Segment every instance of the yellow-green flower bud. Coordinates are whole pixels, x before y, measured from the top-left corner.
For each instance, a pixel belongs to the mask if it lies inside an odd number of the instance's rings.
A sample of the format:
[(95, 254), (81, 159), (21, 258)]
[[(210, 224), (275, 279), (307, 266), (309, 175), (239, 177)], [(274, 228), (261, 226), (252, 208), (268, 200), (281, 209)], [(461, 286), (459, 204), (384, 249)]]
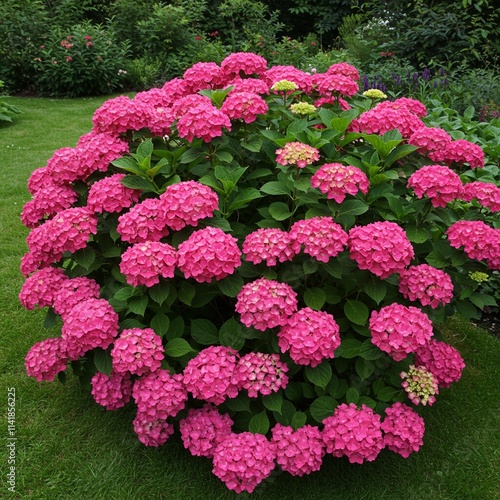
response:
[(297, 89), (298, 87), (295, 83), (287, 80), (282, 80), (272, 84), (274, 85), (270, 88), (273, 90), (278, 91), (293, 91)]
[(488, 274), (481, 272), (478, 271), (474, 272), (469, 272), (469, 277), (473, 280), (479, 283), (481, 283), (487, 281), (489, 277)]
[(387, 98), (387, 95), (381, 91), (377, 89), (370, 89), (362, 93), (363, 96), (374, 99), (383, 99)]
[(290, 108), (292, 112), (292, 113), (300, 115), (309, 115), (316, 112), (317, 108), (313, 105), (308, 103), (303, 102), (299, 102), (291, 105)]

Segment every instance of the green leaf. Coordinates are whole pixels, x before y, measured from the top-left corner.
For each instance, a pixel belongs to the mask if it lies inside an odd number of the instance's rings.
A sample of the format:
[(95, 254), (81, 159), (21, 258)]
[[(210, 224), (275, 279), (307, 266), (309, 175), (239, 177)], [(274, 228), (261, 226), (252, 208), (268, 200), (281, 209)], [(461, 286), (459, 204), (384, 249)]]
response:
[(387, 386), (383, 386), (380, 390), (376, 392), (376, 395), (377, 399), (383, 402), (388, 402), (392, 400), (394, 396), (396, 396), (400, 391), (400, 389), (396, 389), (392, 387)]
[(407, 236), (410, 242), (416, 243), (418, 244), (426, 242), (429, 238), (429, 234), (428, 234), (427, 230), (413, 226), (408, 226), (405, 230)]
[(185, 327), (185, 322), (182, 316), (178, 316), (170, 320), (170, 327), (165, 337), (169, 340), (180, 337), (183, 335)]
[(384, 162), (384, 166), (387, 167), (391, 165), (400, 159), (410, 154), (418, 149), (417, 147), (407, 144), (399, 146), (392, 150), (386, 157)]
[(307, 306), (314, 310), (320, 310), (323, 306), (326, 300), (326, 294), (324, 290), (318, 287), (308, 288), (304, 293), (304, 301)]
[(137, 157), (141, 160), (152, 155), (154, 147), (151, 139), (142, 142), (138, 147), (136, 153)]
[(157, 188), (154, 183), (145, 177), (141, 177), (137, 175), (126, 175), (121, 181), (122, 184), (128, 188), (140, 190), (144, 192), (158, 192)]
[(346, 339), (342, 340), (341, 344), (334, 353), (336, 357), (340, 356), (344, 358), (350, 359), (355, 357), (359, 355), (360, 349), (362, 344), (359, 340), (355, 339)]
[(221, 327), (219, 331), (219, 338), (221, 345), (225, 346), (230, 347), (238, 351), (244, 346), (245, 340), (244, 332), (243, 327), (234, 317), (232, 317), (224, 323)]
[(283, 182), (277, 181), (270, 181), (263, 185), (260, 189), (260, 191), (266, 194), (273, 195), (290, 195), (291, 193), (290, 189)]
[(332, 377), (332, 369), (330, 364), (326, 359), (320, 364), (313, 368), (309, 366), (306, 366), (305, 371), (305, 375), (308, 380), (315, 385), (324, 389), (326, 388)]
[(49, 329), (55, 326), (58, 318), (59, 317), (54, 311), (52, 307), (48, 308), (43, 322), (43, 327), (47, 329)]
[(269, 212), (273, 219), (278, 221), (282, 221), (287, 219), (293, 215), (293, 213), (289, 211), (289, 208), (287, 204), (282, 202), (273, 202), (269, 207)]
[(165, 354), (171, 357), (177, 358), (182, 356), (190, 352), (195, 351), (186, 340), (182, 338), (178, 337), (179, 338), (174, 338), (168, 341), (165, 347)]
[(227, 408), (232, 411), (237, 412), (251, 412), (250, 403), (251, 401), (247, 394), (241, 391), (236, 398), (227, 398), (224, 403)]
[(170, 323), (170, 319), (165, 314), (161, 313), (157, 313), (151, 320), (150, 327), (154, 330), (156, 334), (162, 337), (166, 334), (169, 329)]
[(243, 142), (242, 141), (241, 146), (246, 149), (253, 152), (260, 152), (262, 145), (262, 141), (260, 138), (256, 137), (251, 137), (249, 141), (247, 142)]
[(313, 401), (310, 407), (311, 416), (319, 423), (322, 423), (325, 418), (332, 416), (338, 403), (335, 399), (329, 396), (322, 396)]
[(205, 345), (215, 345), (219, 344), (219, 333), (217, 328), (211, 321), (204, 319), (191, 319), (191, 335), (194, 340), (200, 344)]
[(217, 283), (219, 290), (225, 295), (229, 297), (236, 297), (240, 291), (244, 283), (243, 278), (238, 274), (234, 274), (228, 276)]
[(148, 289), (148, 292), (150, 296), (157, 304), (162, 305), (168, 297), (171, 292), (176, 290), (172, 286), (172, 285), (162, 280), (160, 283)]
[(177, 296), (180, 301), (185, 304), (189, 306), (191, 305), (192, 301), (196, 294), (196, 290), (195, 286), (185, 281), (184, 280), (181, 284), (180, 288), (177, 292)]
[(364, 214), (370, 207), (365, 203), (359, 200), (345, 200), (336, 211), (337, 216), (346, 215), (352, 215), (354, 216)]
[(144, 316), (148, 303), (148, 295), (142, 295), (140, 296), (131, 298), (127, 305), (128, 310), (140, 316)]
[(255, 188), (248, 188), (241, 191), (233, 200), (227, 209), (231, 212), (238, 209), (242, 208), (248, 205), (252, 201), (259, 198), (262, 198), (262, 194)]
[(75, 252), (72, 257), (77, 263), (85, 269), (88, 270), (94, 262), (96, 256), (95, 251), (88, 246)]
[(251, 419), (249, 423), (249, 431), (255, 434), (257, 433), (265, 435), (269, 431), (270, 423), (267, 414), (266, 410), (263, 411), (254, 415)]
[(200, 160), (206, 156), (206, 152), (203, 150), (199, 148), (190, 148), (185, 151), (182, 155), (179, 161), (182, 164), (187, 164), (197, 161), (195, 160)]
[(431, 251), (426, 258), (426, 261), (429, 265), (439, 269), (439, 268), (443, 268), (446, 267), (446, 262), (442, 255), (437, 251)]
[(359, 399), (359, 394), (356, 388), (352, 387), (351, 387), (347, 390), (346, 395), (346, 401), (348, 404), (352, 403), (357, 404)]
[(373, 278), (365, 284), (363, 288), (363, 291), (378, 304), (383, 300), (386, 295), (387, 291), (387, 287), (385, 282)]
[(384, 357), (384, 353), (371, 342), (371, 339), (367, 339), (362, 344), (359, 349), (358, 355), (362, 358), (366, 360), (375, 360)]
[(373, 363), (370, 362), (365, 360), (360, 357), (356, 360), (355, 367), (356, 372), (362, 381), (366, 380), (369, 377), (373, 374), (375, 368)]
[(363, 302), (356, 300), (350, 300), (348, 299), (344, 305), (344, 312), (347, 318), (353, 323), (359, 325), (363, 325), (367, 322), (369, 314), (369, 310), (367, 306)]
[(94, 352), (94, 362), (95, 366), (99, 372), (104, 373), (107, 375), (110, 375), (112, 370), (112, 358), (110, 354), (102, 349), (98, 348)]
[(307, 421), (307, 415), (300, 411), (298, 411), (294, 413), (294, 414), (291, 421), (291, 427), (292, 427), (294, 431), (305, 425)]
[(283, 401), (282, 391), (281, 390), (277, 392), (262, 397), (262, 402), (265, 407), (266, 408), (271, 411), (275, 411), (281, 414), (281, 410)]
[(131, 173), (138, 175), (143, 175), (143, 173), (139, 167), (135, 159), (128, 156), (124, 156), (126, 157), (119, 158), (111, 162), (112, 165), (116, 167)]

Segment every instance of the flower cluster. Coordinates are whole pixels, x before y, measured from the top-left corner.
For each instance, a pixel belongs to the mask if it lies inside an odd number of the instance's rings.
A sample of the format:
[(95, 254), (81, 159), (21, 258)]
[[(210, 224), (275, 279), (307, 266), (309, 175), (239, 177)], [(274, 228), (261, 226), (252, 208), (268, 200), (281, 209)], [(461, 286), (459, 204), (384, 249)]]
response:
[(357, 463), (361, 464), (365, 461), (374, 461), (384, 446), (384, 441), (381, 429), (380, 416), (374, 413), (372, 409), (363, 404), (360, 409), (353, 403), (348, 405), (344, 403), (336, 407), (334, 414), (323, 420), (324, 427), (322, 435), (326, 448), (326, 452), (338, 457), (346, 455), (350, 463)]
[[(278, 65), (270, 68), (260, 77), (267, 83), (269, 87), (275, 87), (274, 91), (291, 91), (298, 89), (306, 93), (310, 92), (312, 88), (311, 76), (303, 71), (298, 69), (293, 66), (284, 66)], [(282, 83), (284, 81), (295, 84), (294, 86), (287, 85), (283, 86)], [(275, 84), (280, 84), (276, 88)]]
[(108, 100), (99, 108), (95, 111), (92, 120), (95, 132), (104, 133), (117, 136), (130, 130), (139, 130), (148, 126), (148, 120), (149, 116), (147, 104), (142, 101), (132, 99), (126, 96), (119, 96)]
[(372, 311), (369, 323), (369, 327), (372, 337), (372, 343), (380, 349), (389, 354), (396, 362), (406, 358), (407, 355), (414, 352), (419, 348), (427, 344), (433, 334), (432, 324), (427, 315), (417, 308), (412, 306), (407, 307), (396, 303), (383, 307), (379, 312)]
[(448, 145), (452, 140), (451, 136), (444, 130), (439, 128), (429, 127), (423, 127), (417, 130), (408, 138), (408, 143), (417, 147), (418, 147), (420, 152), (426, 153), (445, 150)]
[(348, 235), (339, 224), (335, 223), (331, 217), (323, 216), (319, 216), (308, 219), (295, 222), (290, 229), (290, 234), (291, 240), (303, 246), (303, 251), (307, 254), (322, 262), (328, 262), (330, 258), (335, 257), (344, 250), (348, 242)]
[(132, 389), (133, 383), (129, 373), (119, 373), (112, 371), (109, 375), (99, 372), (94, 375), (91, 380), (91, 393), (97, 403), (103, 406), (108, 410), (116, 410), (124, 406), (130, 401), (132, 394)]
[(314, 311), (309, 306), (298, 311), (289, 317), (281, 328), (278, 333), (278, 344), (282, 353), (287, 352), (295, 363), (301, 365), (308, 365), (314, 368), (324, 360), (333, 358), (335, 349), (340, 345), (339, 327), (332, 315), (323, 311)]
[(180, 244), (177, 250), (177, 266), (184, 274), (186, 278), (193, 277), (198, 283), (209, 282), (214, 278), (218, 281), (233, 273), (241, 264), (241, 252), (238, 247), (236, 238), (225, 232), (221, 229), (210, 226), (193, 232), (189, 238)]
[(264, 261), (268, 267), (277, 265), (277, 262), (284, 262), (293, 259), (297, 252), (296, 246), (293, 245), (293, 240), (290, 234), (278, 228), (260, 228), (247, 235), (243, 243), (242, 249), (245, 256), (245, 260), (254, 264), (258, 264)]
[(261, 331), (285, 324), (288, 317), (292, 315), (297, 309), (297, 294), (289, 285), (265, 278), (260, 278), (243, 286), (237, 296), (237, 301), (235, 309), (241, 316), (240, 319), (245, 326), (252, 326), (256, 329)]
[(97, 347), (104, 349), (108, 348), (118, 334), (118, 315), (106, 299), (91, 298), (78, 303), (66, 314), (62, 329), (62, 337), (67, 343), (67, 351), (69, 359), (74, 360), (88, 351)]
[(222, 135), (224, 129), (231, 130), (231, 122), (229, 117), (224, 113), (208, 102), (207, 104), (200, 104), (186, 111), (180, 118), (177, 123), (177, 128), (179, 137), (184, 138), (189, 142), (193, 142), (194, 138), (199, 138), (208, 143), (214, 138)]
[(409, 398), (413, 404), (417, 405), (419, 404), (431, 406), (436, 400), (435, 395), (439, 394), (438, 383), (436, 378), (433, 373), (423, 366), (410, 365), (408, 371), (400, 373), (400, 377), (403, 381), (401, 385), (407, 393)]
[(190, 67), (184, 72), (183, 77), (186, 87), (191, 93), (195, 93), (200, 90), (214, 88), (218, 87), (223, 81), (223, 74), (220, 66), (213, 62), (199, 62)]
[(133, 386), (132, 395), (137, 405), (138, 413), (152, 421), (159, 419), (165, 420), (169, 417), (174, 417), (183, 409), (188, 398), (188, 393), (182, 381), (182, 376), (179, 374), (171, 375), (168, 370), (160, 369), (142, 376), (135, 381)]
[(201, 351), (201, 352), (189, 361), (183, 372), (183, 382), (188, 391), (196, 398), (219, 405), (225, 401), (226, 397), (233, 398), (237, 396), (238, 392), (238, 381), (236, 375), (237, 357), (237, 351), (231, 348), (222, 346), (211, 346)]
[(246, 491), (251, 494), (256, 486), (269, 476), (271, 472), (275, 467), (275, 460), (276, 456), (275, 445), (269, 442), (264, 435), (247, 432), (243, 432), (238, 434), (232, 433), (224, 438), (215, 449), (213, 457), (213, 473), (224, 482), (229, 489), (239, 493)]
[(462, 197), (465, 201), (471, 201), (475, 199), (484, 207), (488, 208), (493, 212), (500, 212), (500, 187), (499, 187), (492, 183), (487, 183), (479, 181), (474, 181), (464, 185)]
[(118, 213), (125, 209), (130, 207), (138, 202), (141, 192), (124, 186), (121, 182), (126, 174), (115, 174), (95, 182), (90, 188), (87, 201), (87, 205), (90, 210), (99, 213), (107, 212), (112, 213), (116, 212)]
[(414, 252), (411, 244), (406, 235), (405, 231), (395, 223), (386, 221), (371, 223), (365, 226), (354, 226), (349, 232), (349, 242), (348, 244), (351, 258), (356, 261), (360, 269), (366, 269), (383, 279), (388, 277), (392, 274), (401, 272), (405, 267), (409, 265), (414, 256)]
[(433, 340), (416, 350), (415, 363), (417, 367), (422, 366), (432, 373), (437, 380), (438, 385), (445, 388), (449, 387), (452, 383), (456, 382), (461, 378), (462, 372), (465, 367), (464, 361), (460, 354), (455, 348), (444, 342)]
[(60, 338), (48, 338), (34, 344), (26, 355), (25, 361), (25, 365), (28, 376), (34, 377), (38, 381), (53, 381), (56, 375), (65, 370), (68, 361), (67, 348), (66, 342)]
[(463, 139), (459, 139), (450, 142), (445, 148), (431, 153), (429, 156), (433, 161), (445, 163), (451, 165), (455, 163), (461, 165), (465, 163), (469, 164), (470, 168), (484, 168), (485, 160), (484, 152), (480, 146)]
[(381, 428), (384, 434), (384, 445), (390, 450), (401, 455), (403, 458), (408, 458), (411, 453), (418, 451), (423, 444), (423, 437), (425, 430), (425, 426), (424, 419), (408, 406), (400, 402), (396, 402), (390, 407), (385, 410), (386, 416), (381, 425)]
[(326, 194), (328, 199), (333, 199), (338, 203), (342, 203), (348, 194), (355, 196), (359, 190), (365, 194), (369, 191), (369, 182), (366, 174), (356, 167), (352, 166), (345, 166), (339, 163), (327, 163), (320, 167), (311, 178), (311, 187), (318, 188), (322, 193)]
[(231, 119), (241, 119), (247, 124), (254, 122), (257, 118), (257, 116), (267, 113), (268, 109), (267, 103), (257, 94), (250, 92), (241, 91), (237, 92), (231, 92), (224, 101), (221, 110), (224, 113)]
[(151, 241), (146, 241), (131, 246), (122, 253), (120, 265), (120, 272), (126, 276), (127, 283), (135, 287), (142, 285), (149, 287), (159, 283), (160, 277), (167, 278), (173, 278), (177, 260), (176, 251), (172, 246), (166, 243)]
[(284, 147), (277, 150), (276, 152), (277, 156), (276, 161), (279, 164), (284, 166), (289, 165), (294, 165), (298, 168), (304, 168), (319, 160), (319, 150), (306, 144), (299, 142), (288, 142)]
[(412, 187), (418, 198), (422, 198), (425, 194), (430, 199), (434, 207), (446, 207), (447, 203), (461, 197), (463, 187), (460, 177), (454, 172), (446, 166), (434, 165), (422, 167), (410, 176), (407, 183), (408, 187)]
[(299, 103), (295, 103), (291, 104), (290, 109), (294, 114), (301, 115), (310, 115), (316, 112), (317, 108), (313, 105), (308, 103), (302, 102), (297, 102)]
[(424, 306), (430, 305), (433, 309), (441, 305), (446, 305), (452, 300), (454, 287), (450, 276), (443, 271), (425, 264), (415, 266), (411, 266), (399, 273), (399, 292), (407, 299), (413, 301), (418, 301)]
[(306, 425), (294, 431), (291, 426), (287, 426), (277, 423), (272, 430), (272, 437), (271, 441), (276, 447), (276, 461), (283, 471), (287, 472), (294, 476), (303, 476), (319, 470), (322, 464), (325, 453), (325, 447), (321, 433), (316, 426)]
[(235, 375), (238, 381), (238, 386), (248, 391), (248, 397), (255, 398), (260, 394), (265, 396), (277, 391), (281, 388), (286, 388), (288, 381), (288, 377), (286, 374), (288, 371), (288, 366), (280, 360), (278, 354), (268, 354), (257, 352), (251, 352), (241, 357), (238, 361)]
[(153, 372), (159, 368), (164, 357), (164, 350), (161, 339), (151, 328), (132, 328), (123, 330), (120, 335), (115, 341), (111, 353), (113, 369), (119, 373), (124, 373), (128, 372), (138, 375), (142, 375), (149, 372)]
[(41, 308), (46, 306), (53, 307), (54, 298), (61, 285), (68, 279), (64, 273), (63, 269), (50, 266), (37, 271), (26, 279), (19, 294), (19, 299), (22, 306), (28, 310), (34, 309), (37, 305)]
[(91, 298), (100, 299), (100, 285), (94, 280), (85, 276), (82, 276), (64, 280), (60, 285), (58, 290), (54, 293), (53, 306), (54, 311), (61, 316), (64, 321), (69, 312), (80, 302)]
[(192, 455), (213, 458), (214, 451), (224, 438), (230, 434), (233, 422), (229, 415), (220, 413), (214, 405), (207, 403), (201, 408), (191, 408), (185, 418), (180, 421), (179, 426), (182, 440), (185, 448), (189, 450)]
[(334, 95), (336, 96), (341, 95), (345, 97), (350, 97), (354, 95), (358, 92), (359, 88), (358, 84), (351, 78), (344, 75), (332, 73), (315, 74), (317, 78), (313, 79), (314, 82), (317, 86), (318, 91), (322, 94), (327, 95)]
[(156, 447), (164, 445), (170, 436), (175, 432), (173, 424), (170, 423), (163, 419), (156, 419), (152, 420), (146, 416), (139, 412), (138, 412), (133, 422), (133, 428), (137, 435), (140, 442), (147, 446), (152, 446)]
[(242, 77), (245, 75), (259, 75), (263, 73), (267, 70), (267, 61), (262, 57), (256, 54), (243, 52), (229, 54), (225, 59), (223, 59), (220, 65), (223, 73), (228, 81), (236, 77)]

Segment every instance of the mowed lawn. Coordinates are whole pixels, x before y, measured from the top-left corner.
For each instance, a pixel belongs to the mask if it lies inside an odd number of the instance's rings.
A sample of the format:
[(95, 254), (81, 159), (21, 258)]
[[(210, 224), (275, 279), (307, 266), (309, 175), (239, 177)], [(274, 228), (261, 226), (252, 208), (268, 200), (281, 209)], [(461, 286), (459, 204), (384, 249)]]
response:
[[(407, 460), (385, 449), (375, 462), (352, 466), (346, 459), (326, 457), (321, 471), (302, 478), (276, 473), (251, 495), (231, 493), (211, 472), (211, 463), (208, 459), (191, 457), (183, 448), (178, 433), (159, 449), (143, 447), (132, 430), (133, 407), (112, 413), (95, 404), (90, 395), (81, 389), (76, 378), (69, 374), (67, 383), (38, 383), (26, 376), (23, 357), (35, 342), (60, 333), (58, 328), (47, 330), (43, 328), (44, 311), (24, 311), (16, 299), (23, 282), (18, 263), (26, 250), (25, 238), (29, 231), (20, 224), (20, 215), (24, 203), (31, 199), (25, 183), (33, 170), (44, 165), (56, 149), (75, 145), (79, 137), (90, 130), (92, 113), (106, 98), (67, 100), (24, 98), (10, 98), (10, 102), (22, 110), (14, 125), (0, 127), (0, 376), (2, 392), (1, 414), (5, 418), (9, 390), (14, 387), (16, 396), (15, 441), (16, 493), (7, 491), (7, 447), (2, 444), (0, 498), (142, 500), (211, 500), (243, 498), (297, 500), (354, 499), (435, 500), (500, 499), (500, 341), (483, 330), (477, 329), (459, 318), (452, 318), (446, 330), (446, 340), (460, 351), (467, 365), (461, 381), (442, 391), (434, 405), (422, 411), (427, 425), (423, 448)], [(1, 436), (8, 440), (7, 420), (2, 418)]]

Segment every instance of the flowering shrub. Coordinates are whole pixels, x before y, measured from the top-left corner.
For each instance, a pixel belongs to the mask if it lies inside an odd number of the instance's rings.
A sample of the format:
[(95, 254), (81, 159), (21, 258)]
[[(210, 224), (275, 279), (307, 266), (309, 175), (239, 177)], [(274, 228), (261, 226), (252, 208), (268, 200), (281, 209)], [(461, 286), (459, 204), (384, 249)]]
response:
[(62, 317), (62, 336), (35, 344), (26, 357), (27, 373), (40, 381), (63, 377), (68, 362), (84, 383), (90, 383), (95, 400), (111, 411), (129, 403), (138, 409), (132, 426), (143, 444), (160, 447), (178, 429), (185, 447), (193, 454), (213, 460), (213, 472), (232, 490), (250, 492), (276, 468), (300, 476), (318, 470), (326, 453), (357, 463), (374, 460), (385, 446), (405, 458), (423, 445), (424, 424), (419, 407), (436, 403), (439, 392), (459, 380), (465, 364), (457, 350), (442, 341), (438, 325), (456, 311), (470, 318), (496, 302), (476, 279), (500, 268), (500, 230), (495, 225), (497, 168), (471, 143), (456, 140), (427, 125), (424, 104), (404, 97), (391, 103), (357, 93), (358, 72), (347, 64), (335, 64), (323, 75), (310, 75), (288, 65), (269, 68), (259, 55), (238, 53), (220, 63), (199, 63), (160, 89), (110, 100), (94, 113), (94, 129), (73, 148), (62, 148), (27, 182), (34, 197), (23, 213), (23, 221), (31, 230), (20, 269), (27, 278), (19, 296), (24, 308), (49, 307), (46, 325)]

